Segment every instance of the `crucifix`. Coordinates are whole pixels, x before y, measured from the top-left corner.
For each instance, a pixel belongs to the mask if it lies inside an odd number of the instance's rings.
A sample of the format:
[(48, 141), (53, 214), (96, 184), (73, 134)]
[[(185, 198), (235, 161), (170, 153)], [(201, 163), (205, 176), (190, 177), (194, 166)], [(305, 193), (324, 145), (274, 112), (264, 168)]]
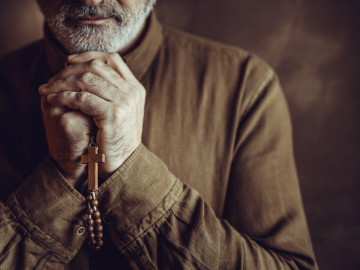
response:
[(85, 163), (88, 164), (88, 190), (98, 189), (98, 163), (104, 163), (105, 161), (105, 155), (103, 154), (99, 154), (98, 151), (98, 147), (95, 145), (88, 147), (88, 154), (86, 155), (82, 155), (81, 158), (81, 163)]
[(93, 250), (99, 250), (103, 244), (103, 229), (100, 211), (99, 212), (98, 205), (99, 203), (97, 199), (98, 191), (98, 163), (105, 163), (105, 154), (98, 154), (98, 148), (93, 141), (94, 141), (92, 136), (90, 145), (88, 148), (88, 154), (81, 157), (81, 162), (88, 164), (88, 187), (86, 199), (87, 201), (87, 211), (88, 215), (87, 226), (89, 239), (88, 244)]

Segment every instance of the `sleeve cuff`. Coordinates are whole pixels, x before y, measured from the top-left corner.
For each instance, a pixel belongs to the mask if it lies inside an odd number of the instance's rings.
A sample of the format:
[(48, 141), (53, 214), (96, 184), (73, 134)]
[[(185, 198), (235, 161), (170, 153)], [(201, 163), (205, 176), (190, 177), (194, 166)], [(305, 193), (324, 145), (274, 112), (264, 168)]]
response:
[(85, 213), (85, 198), (71, 186), (57, 169), (53, 161), (48, 157), (19, 187), (16, 191), (9, 196), (8, 201), (9, 206), (22, 224), (31, 235), (32, 239), (39, 244), (44, 246), (48, 249), (57, 254), (59, 258), (66, 262), (70, 261), (75, 255), (80, 248), (87, 235), (83, 233), (83, 221)]
[(104, 184), (100, 186), (99, 193), (100, 207), (107, 212), (103, 212), (104, 222), (109, 224), (112, 238), (117, 246), (121, 249), (160, 219), (174, 204), (178, 199), (183, 189), (183, 184), (174, 175), (170, 173), (165, 164), (142, 144), (141, 144), (130, 157)]

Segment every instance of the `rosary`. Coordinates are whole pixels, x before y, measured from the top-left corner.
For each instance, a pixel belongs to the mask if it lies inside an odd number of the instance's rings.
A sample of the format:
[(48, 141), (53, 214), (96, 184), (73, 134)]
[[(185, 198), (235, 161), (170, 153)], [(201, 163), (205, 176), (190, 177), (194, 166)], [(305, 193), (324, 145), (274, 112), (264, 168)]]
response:
[(94, 142), (94, 137), (92, 137), (91, 142), (88, 148), (88, 154), (81, 157), (81, 163), (85, 163), (88, 164), (88, 187), (86, 199), (87, 201), (87, 207), (88, 219), (87, 221), (88, 239), (89, 237), (88, 244), (93, 250), (99, 250), (103, 244), (103, 228), (100, 211), (99, 212), (98, 205), (99, 203), (97, 199), (98, 191), (98, 163), (101, 163), (105, 162), (105, 154), (98, 154), (98, 146)]

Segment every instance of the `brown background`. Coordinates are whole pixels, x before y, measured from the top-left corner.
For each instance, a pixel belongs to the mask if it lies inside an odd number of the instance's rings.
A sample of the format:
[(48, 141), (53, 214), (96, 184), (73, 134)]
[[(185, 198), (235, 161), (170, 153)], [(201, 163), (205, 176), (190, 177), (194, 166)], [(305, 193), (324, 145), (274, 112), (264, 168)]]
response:
[[(360, 168), (359, 164), (360, 136), (359, 114), (360, 82), (360, 51), (360, 2), (356, 0), (234, 0), (159, 0), (157, 8), (159, 19), (166, 24), (203, 36), (242, 47), (259, 55), (275, 68), (280, 76), (290, 107), (293, 120), (295, 152), (302, 191), (310, 229), (317, 258), (321, 269), (360, 269)], [(31, 41), (38, 39), (42, 33), (41, 23), (42, 19), (33, 0), (1, 0), (0, 7), (1, 14), (0, 19), (0, 56)]]

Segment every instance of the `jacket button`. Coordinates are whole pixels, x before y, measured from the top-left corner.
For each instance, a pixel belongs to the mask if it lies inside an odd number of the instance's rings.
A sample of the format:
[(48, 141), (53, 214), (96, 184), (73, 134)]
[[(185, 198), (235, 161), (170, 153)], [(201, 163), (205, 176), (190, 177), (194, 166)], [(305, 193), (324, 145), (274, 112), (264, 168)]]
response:
[(109, 216), (105, 216), (104, 215), (103, 220), (105, 224), (110, 224), (111, 222), (111, 218)]
[(85, 231), (85, 227), (82, 226), (78, 228), (77, 231), (77, 235), (79, 235), (79, 236), (84, 234), (86, 230)]

